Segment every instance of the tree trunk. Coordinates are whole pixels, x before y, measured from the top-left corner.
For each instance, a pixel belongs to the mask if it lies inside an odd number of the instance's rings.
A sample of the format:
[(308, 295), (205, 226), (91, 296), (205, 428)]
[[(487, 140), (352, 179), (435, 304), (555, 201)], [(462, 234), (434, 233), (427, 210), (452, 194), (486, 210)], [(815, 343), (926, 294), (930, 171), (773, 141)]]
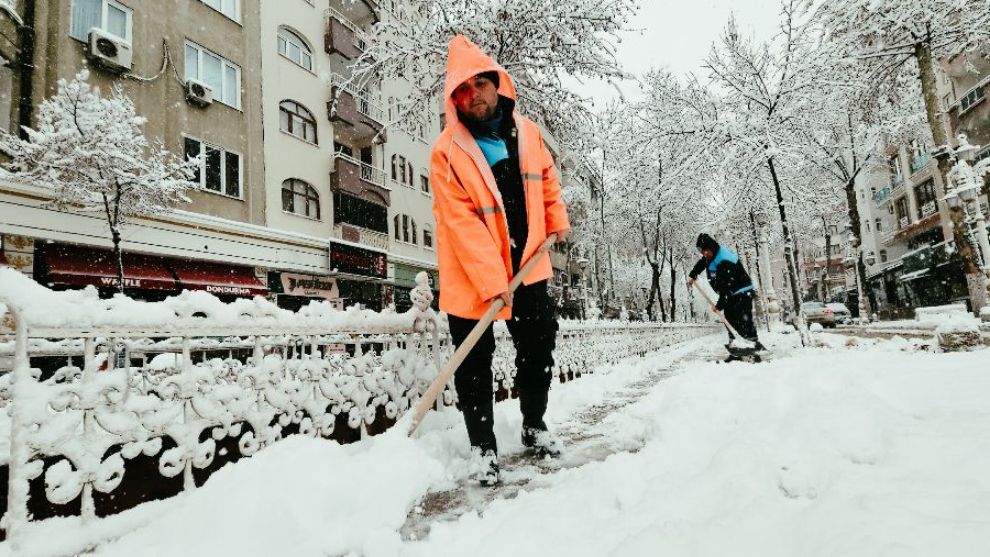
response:
[[(953, 164), (950, 153), (942, 147), (949, 146), (949, 140), (938, 103), (938, 96), (934, 62), (930, 43), (920, 43), (915, 45), (915, 56), (919, 69), (919, 78), (929, 126), (935, 146), (937, 163), (945, 188), (949, 188), (948, 174)], [(952, 225), (955, 248), (961, 257), (970, 298), (974, 310), (978, 310), (986, 301), (985, 291), (981, 286), (981, 274), (977, 265), (973, 246), (968, 239), (962, 208), (950, 208), (949, 213)]]
[(785, 259), (789, 280), (796, 325), (801, 339), (802, 345), (806, 345), (805, 328), (801, 322), (800, 311), (801, 302), (797, 284), (795, 254), (794, 246), (788, 222), (780, 183), (772, 157), (768, 157), (766, 161), (774, 186), (778, 209), (781, 222), (785, 251)]
[(122, 258), (122, 253), (120, 248), (121, 236), (117, 227), (113, 226), (111, 229), (113, 248), (113, 255), (116, 266), (116, 273), (117, 287), (118, 291), (121, 295), (125, 294)]
[[(866, 268), (862, 258), (861, 221), (858, 208), (858, 200), (855, 189), (855, 177), (848, 180), (844, 187), (847, 204), (848, 215), (856, 246), (855, 269), (861, 289), (865, 292), (869, 289), (866, 277)], [(861, 319), (871, 314), (873, 310), (870, 296), (864, 296), (859, 301), (859, 307), (863, 308), (867, 315), (860, 315)]]
[[(650, 292), (646, 308), (648, 317), (650, 321), (655, 321), (654, 305), (659, 294), (659, 285), (660, 273), (659, 264), (650, 261), (651, 273), (651, 283)], [(663, 309), (662, 303), (660, 304), (661, 312)]]
[(671, 276), (670, 293), (670, 321), (677, 321), (676, 312), (676, 268), (674, 262), (674, 251), (672, 246), (668, 252), (668, 262)]
[(825, 233), (825, 265), (822, 280), (822, 299), (823, 303), (828, 301), (828, 281), (831, 264), (831, 236), (827, 225), (823, 216), (823, 226)]

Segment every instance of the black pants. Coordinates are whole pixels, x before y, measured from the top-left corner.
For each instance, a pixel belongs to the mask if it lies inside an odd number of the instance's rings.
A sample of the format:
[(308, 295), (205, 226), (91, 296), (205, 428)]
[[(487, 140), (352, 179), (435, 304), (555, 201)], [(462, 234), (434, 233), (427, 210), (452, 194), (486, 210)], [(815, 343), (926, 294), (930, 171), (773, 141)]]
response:
[[(754, 292), (751, 291), (740, 294), (732, 295), (727, 299), (724, 310), (724, 314), (727, 320), (738, 332), (744, 339), (753, 342), (758, 342), (757, 332), (753, 316), (753, 304)], [(730, 338), (734, 335), (730, 332)]]
[[(519, 397), (524, 427), (546, 428), (543, 418), (547, 406), (548, 392), (552, 380), (553, 356), (558, 325), (554, 316), (552, 302), (547, 292), (547, 281), (541, 281), (528, 286), (524, 285), (516, 289), (512, 310), (513, 318), (506, 323), (516, 350), (516, 372), (515, 383)], [(454, 377), (460, 408), (464, 416), (471, 445), (482, 450), (497, 450), (493, 426), (493, 381), (492, 362), (495, 345), (494, 328), (490, 325), (466, 358)], [(459, 347), (478, 321), (448, 315), (452, 343)]]

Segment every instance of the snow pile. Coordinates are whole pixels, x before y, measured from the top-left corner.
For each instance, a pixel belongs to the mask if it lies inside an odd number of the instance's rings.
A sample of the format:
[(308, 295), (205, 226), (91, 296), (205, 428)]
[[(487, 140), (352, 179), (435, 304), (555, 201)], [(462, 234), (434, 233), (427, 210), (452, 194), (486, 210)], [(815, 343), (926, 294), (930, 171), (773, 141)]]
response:
[(0, 268), (0, 314), (7, 312), (3, 302), (17, 305), (30, 325), (36, 327), (70, 327), (74, 329), (105, 326), (122, 327), (156, 327), (169, 329), (235, 326), (282, 327), (319, 327), (325, 330), (373, 331), (378, 330), (412, 330), (420, 317), (434, 318), (433, 310), (420, 311), (416, 307), (402, 314), (378, 313), (353, 306), (344, 311), (336, 310), (328, 301), (313, 302), (296, 313), (279, 307), (264, 298), (239, 299), (227, 305), (206, 291), (185, 291), (160, 303), (141, 302), (122, 296), (107, 300), (99, 299), (95, 288), (89, 287), (82, 290), (55, 292), (39, 284), (30, 278), (10, 268)]
[(978, 326), (978, 321), (967, 310), (964, 304), (952, 304), (942, 306), (920, 307), (915, 310), (916, 319), (917, 323), (923, 326), (933, 326), (941, 330), (954, 330), (967, 331)]

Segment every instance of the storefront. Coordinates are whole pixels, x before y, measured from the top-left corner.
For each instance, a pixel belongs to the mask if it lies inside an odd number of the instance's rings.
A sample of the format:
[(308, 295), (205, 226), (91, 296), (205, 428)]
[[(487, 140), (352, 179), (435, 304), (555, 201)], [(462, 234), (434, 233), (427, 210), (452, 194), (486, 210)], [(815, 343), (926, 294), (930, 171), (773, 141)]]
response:
[[(187, 290), (204, 290), (227, 302), (237, 298), (268, 295), (268, 288), (255, 275), (255, 268), (221, 263), (124, 252), (121, 256), (125, 293), (132, 298), (148, 301), (159, 301)], [(52, 243), (39, 243), (36, 248), (34, 263), (34, 276), (37, 281), (55, 290), (63, 290), (94, 286), (102, 297), (112, 297), (117, 291), (117, 268), (112, 251), (86, 246)]]
[(411, 309), (412, 305), (410, 294), (411, 290), (416, 287), (415, 277), (421, 272), (425, 272), (429, 275), (430, 286), (434, 294), (433, 308), (437, 310), (439, 297), (437, 289), (438, 283), (438, 271), (434, 269), (428, 269), (407, 264), (393, 262), (393, 284), (391, 288), (391, 301), (394, 305), (397, 312), (403, 312)]
[(923, 246), (905, 255), (902, 259), (903, 265), (902, 272), (898, 278), (897, 295), (903, 306), (911, 308), (940, 305), (956, 302), (968, 303), (968, 295), (962, 265), (958, 254), (946, 248), (946, 242), (940, 242), (936, 244)]
[(343, 310), (344, 306), (336, 278), (272, 271), (268, 275), (268, 287), (278, 306), (292, 311), (296, 311), (313, 301), (326, 301), (331, 303), (334, 308)]
[(387, 254), (351, 245), (332, 242), (329, 249), (329, 258), (331, 274), (336, 280), (340, 298), (345, 308), (357, 304), (368, 309), (379, 311), (383, 310), (385, 294), (383, 286), (387, 278), (388, 268)]

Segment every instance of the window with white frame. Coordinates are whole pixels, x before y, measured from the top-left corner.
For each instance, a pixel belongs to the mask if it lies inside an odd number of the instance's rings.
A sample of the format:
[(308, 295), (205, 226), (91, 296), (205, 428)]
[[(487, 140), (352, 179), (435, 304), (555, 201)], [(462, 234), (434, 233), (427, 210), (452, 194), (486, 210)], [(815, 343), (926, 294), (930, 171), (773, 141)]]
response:
[(223, 14), (234, 21), (240, 21), (239, 12), (239, 0), (201, 0), (207, 5)]
[(239, 66), (210, 51), (195, 44), (187, 41), (185, 47), (185, 79), (194, 79), (207, 84), (212, 90), (214, 99), (237, 109), (241, 109), (241, 70)]
[(313, 59), (313, 52), (309, 45), (301, 36), (290, 30), (284, 27), (280, 27), (278, 31), (278, 51), (282, 56), (309, 71), (314, 71)]
[(199, 168), (195, 170), (195, 175), (192, 179), (193, 183), (199, 184), (202, 189), (223, 195), (237, 198), (241, 198), (242, 170), (241, 155), (226, 150), (221, 147), (205, 143), (195, 138), (184, 137), (184, 151), (187, 159), (200, 158)]
[(88, 41), (90, 29), (97, 28), (114, 35), (129, 43), (132, 41), (132, 30), (133, 20), (132, 11), (125, 6), (113, 0), (72, 0), (70, 20), (70, 36), (81, 41)]
[(316, 121), (312, 113), (302, 105), (294, 101), (286, 100), (281, 102), (279, 106), (280, 112), (280, 130), (304, 140), (310, 143), (317, 144), (317, 128)]
[(424, 247), (433, 249), (433, 234), (432, 230), (429, 225), (424, 225), (423, 234), (423, 243)]
[(429, 178), (427, 174), (420, 174), (420, 180), (421, 190), (423, 193), (430, 194), (430, 183)]
[(396, 214), (393, 218), (393, 222), (394, 236), (397, 241), (413, 244), (418, 244), (416, 221), (408, 215), (404, 214)]
[(306, 182), (298, 179), (287, 179), (282, 184), (282, 205), (283, 211), (319, 220), (320, 216), (319, 195), (315, 188)]

